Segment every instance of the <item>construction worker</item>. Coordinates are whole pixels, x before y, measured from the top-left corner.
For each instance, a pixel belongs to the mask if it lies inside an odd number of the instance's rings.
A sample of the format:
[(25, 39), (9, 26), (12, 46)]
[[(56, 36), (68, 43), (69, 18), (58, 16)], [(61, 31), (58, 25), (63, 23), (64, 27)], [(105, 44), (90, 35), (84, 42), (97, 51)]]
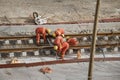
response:
[[(69, 38), (68, 36), (67, 41), (69, 44), (69, 45), (73, 46), (78, 45), (78, 42), (76, 38)], [(80, 50), (77, 50), (77, 59), (80, 59), (81, 58), (81, 54)], [(76, 50), (75, 49), (75, 51), (76, 51)]]
[(76, 38), (70, 38), (68, 40), (67, 38), (67, 42), (70, 43), (68, 44), (74, 46), (78, 44), (78, 42)]
[(36, 41), (38, 46), (40, 43), (40, 37), (43, 37), (44, 41), (45, 44), (46, 40), (46, 34), (50, 35), (48, 34), (50, 34), (51, 30), (44, 27), (38, 27), (38, 29), (37, 27), (35, 31), (36, 33)]
[(58, 46), (54, 46), (54, 49), (58, 51), (58, 53), (62, 54), (61, 55), (61, 59), (65, 59), (64, 58), (66, 52), (69, 48), (69, 44), (67, 42), (63, 42), (62, 45), (61, 49), (59, 51)]
[(57, 36), (54, 41), (54, 43), (57, 47), (58, 45), (58, 50), (60, 50), (62, 48), (63, 38), (62, 36)]
[(53, 37), (61, 36), (64, 37), (64, 31), (65, 33), (64, 29), (60, 28), (59, 28), (56, 30), (55, 31), (53, 34)]

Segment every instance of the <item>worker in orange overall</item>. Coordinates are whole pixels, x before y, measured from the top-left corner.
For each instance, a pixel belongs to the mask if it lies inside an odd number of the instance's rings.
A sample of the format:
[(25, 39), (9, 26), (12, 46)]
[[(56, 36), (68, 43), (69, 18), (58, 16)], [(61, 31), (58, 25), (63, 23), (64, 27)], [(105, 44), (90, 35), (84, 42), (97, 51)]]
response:
[(67, 39), (67, 42), (70, 43), (68, 44), (73, 46), (78, 45), (78, 42), (76, 38), (71, 38)]
[[(61, 58), (64, 59), (65, 53), (66, 53), (66, 51), (68, 50), (70, 45), (72, 45), (73, 46), (78, 44), (78, 42), (76, 38), (67, 38), (67, 41), (66, 42), (63, 42), (63, 38), (62, 37), (60, 39), (62, 38), (62, 41), (61, 42), (59, 41), (59, 45), (54, 46), (54, 49), (57, 50), (57, 53), (60, 53), (61, 54)], [(59, 47), (59, 46), (61, 46)], [(62, 42), (62, 43), (61, 42)]]
[(58, 46), (54, 46), (54, 49), (58, 51), (58, 53), (62, 54), (61, 55), (61, 59), (65, 59), (64, 58), (66, 52), (69, 48), (69, 44), (67, 42), (63, 42), (62, 45), (61, 49), (59, 51)]
[(58, 50), (61, 50), (63, 41), (63, 37), (61, 36), (57, 36), (54, 41), (54, 43), (57, 47), (58, 45)]
[(46, 35), (48, 34), (49, 35), (51, 31), (49, 31), (51, 30), (44, 27), (38, 27), (38, 29), (37, 27), (35, 31), (36, 33), (36, 41), (38, 46), (40, 43), (40, 38), (43, 37), (44, 41), (45, 44), (46, 40)]
[(64, 37), (64, 31), (65, 33), (64, 29), (60, 28), (59, 28), (56, 30), (55, 31), (53, 34), (53, 37), (61, 36)]
[[(69, 44), (69, 45), (74, 46), (79, 44), (79, 43), (76, 38), (68, 38), (67, 41)], [(81, 54), (80, 50), (77, 49), (77, 59), (80, 59), (81, 58)], [(76, 51), (76, 50), (75, 49), (75, 51)]]

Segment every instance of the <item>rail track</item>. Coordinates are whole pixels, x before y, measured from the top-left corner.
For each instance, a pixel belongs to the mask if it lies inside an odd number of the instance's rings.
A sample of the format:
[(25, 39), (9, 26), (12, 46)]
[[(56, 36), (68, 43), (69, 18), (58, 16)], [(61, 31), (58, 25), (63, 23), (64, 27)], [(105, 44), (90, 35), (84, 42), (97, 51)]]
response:
[[(18, 48), (14, 48), (0, 49), (1, 54), (2, 53), (7, 52), (13, 52), (26, 51), (33, 51), (41, 49), (49, 49), (49, 50), (53, 49), (53, 46), (48, 46), (50, 45), (46, 46), (39, 46), (41, 47), (36, 46), (32, 46), (30, 47), (26, 46), (22, 47), (24, 46)], [(111, 46), (114, 47), (120, 47), (120, 43), (116, 43), (112, 44), (104, 44), (96, 45), (97, 48), (101, 48), (99, 47), (104, 48), (110, 48)], [(75, 46), (70, 46), (70, 49), (79, 49), (83, 48), (88, 49), (92, 46), (90, 45), (79, 45)]]
[[(43, 25), (49, 25), (62, 24), (76, 24), (80, 23), (78, 24), (83, 23), (93, 23), (95, 21), (91, 20), (83, 20), (85, 21), (81, 20), (83, 21), (79, 21), (67, 22), (63, 22), (51, 23), (47, 23)], [(120, 22), (120, 18), (108, 18), (106, 19), (102, 19), (98, 21), (101, 23), (103, 23), (108, 22), (106, 23), (111, 22)], [(31, 19), (30, 21), (32, 22), (26, 23), (4, 23), (0, 24), (0, 26), (5, 25), (31, 25), (35, 24), (33, 19), (33, 22)]]
[[(24, 39), (35, 38), (35, 36), (2, 36), (4, 37), (0, 37), (0, 40), (11, 39)], [(115, 32), (113, 33), (99, 33), (96, 35), (101, 36), (120, 36), (120, 33), (119, 32)], [(92, 36), (92, 34), (88, 33), (90, 34), (67, 34), (64, 36), (75, 37), (81, 37), (88, 36)], [(52, 36), (48, 36), (46, 37), (50, 37)]]
[[(0, 58), (5, 58), (3, 59), (17, 57), (34, 56), (41, 56), (41, 53), (45, 53), (42, 55), (46, 55), (48, 56), (55, 52), (53, 50), (53, 45), (51, 46), (48, 41), (46, 44), (40, 43), (42, 44), (40, 46), (36, 46), (35, 37), (36, 36), (2, 36), (4, 37), (0, 37)], [(109, 51), (115, 51), (119, 52), (120, 50), (120, 33), (116, 33), (118, 32), (114, 33), (98, 33), (96, 48), (96, 52), (101, 52), (103, 53)], [(47, 61), (43, 62), (27, 63), (10, 64), (0, 64), (0, 68), (4, 68), (21, 67), (27, 67), (36, 66), (45, 65), (58, 64), (67, 63), (84, 62), (88, 62), (89, 60), (89, 58), (84, 58), (80, 59), (71, 59), (63, 60)], [(76, 37), (80, 43), (78, 43), (80, 44), (75, 46), (71, 46), (68, 52), (69, 54), (71, 49), (74, 52), (72, 53), (77, 53), (74, 51), (79, 50), (81, 50), (82, 53), (90, 51), (91, 43), (92, 37), (91, 39), (92, 34), (67, 34), (64, 36), (75, 37)], [(120, 61), (120, 57), (107, 57), (105, 58), (95, 58), (95, 61)], [(48, 38), (52, 39), (51, 42), (52, 44), (53, 38), (52, 36), (48, 36)], [(43, 41), (42, 39), (41, 43), (42, 41)]]
[[(36, 44), (35, 40), (35, 36), (2, 36), (4, 37), (0, 37), (0, 59), (4, 59), (8, 58), (10, 59), (16, 57), (34, 56), (41, 56), (41, 53), (45, 53), (43, 55), (47, 56), (51, 55), (52, 52), (53, 54), (53, 46), (50, 46), (47, 41), (47, 44), (41, 44), (41, 46), (37, 46), (34, 44)], [(95, 39), (97, 39), (96, 52), (100, 53), (111, 52), (119, 52), (120, 50), (120, 33), (118, 32), (112, 32), (110, 33), (100, 33), (96, 34), (99, 36)], [(82, 58), (80, 59), (71, 59), (63, 60), (45, 61), (41, 62), (27, 63), (7, 64), (0, 64), (0, 68), (6, 68), (23, 67), (28, 67), (37, 66), (46, 65), (57, 64), (81, 62), (88, 62), (89, 60), (89, 58)], [(64, 36), (75, 37), (76, 37), (80, 43), (79, 45), (75, 46), (71, 46), (68, 52), (69, 54), (72, 49), (73, 53), (76, 53), (76, 50), (81, 50), (82, 53), (89, 52), (90, 52), (91, 43), (92, 39), (92, 34), (87, 34), (88, 33), (84, 34), (67, 34)], [(50, 25), (57, 24), (72, 24), (89, 23), (93, 23), (93, 20), (88, 20), (84, 21), (68, 22), (51, 23), (47, 23), (44, 25), (48, 24)], [(120, 61), (120, 57), (104, 57), (102, 58), (95, 58), (95, 61)], [(111, 19), (102, 19), (98, 21), (102, 23), (107, 22), (120, 22), (120, 18), (115, 18)], [(30, 23), (12, 23), (8, 23), (6, 24), (0, 24), (0, 26), (5, 25), (25, 25)], [(52, 36), (47, 36), (47, 37), (52, 39)], [(40, 41), (43, 42), (43, 40)]]
[[(41, 43), (41, 44), (41, 46), (36, 46), (35, 37), (36, 36), (8, 36), (6, 37), (0, 37), (0, 51), (1, 57), (7, 57), (9, 54), (9, 57), (16, 57), (14, 56), (17, 52), (18, 56), (22, 56), (20, 54), (28, 56), (27, 55), (27, 51), (29, 55), (30, 54), (31, 54), (35, 56), (36, 55), (40, 55), (41, 50), (46, 50), (42, 52), (46, 53), (45, 54), (49, 52), (49, 54), (53, 53), (54, 52), (50, 50), (53, 50), (53, 46), (50, 46), (48, 42), (45, 44)], [(120, 33), (98, 33), (96, 49), (97, 52), (112, 51), (120, 51)], [(78, 39), (79, 43), (79, 45), (74, 46), (70, 46), (70, 50), (79, 50), (79, 48), (82, 52), (86, 52), (90, 51), (91, 43), (92, 37), (91, 39), (92, 34), (67, 34), (64, 36), (75, 37)], [(52, 35), (47, 37), (53, 39)], [(51, 40), (51, 43), (53, 43), (52, 41), (54, 40)], [(44, 40), (40, 41), (42, 42)], [(19, 52), (21, 53), (18, 53)]]

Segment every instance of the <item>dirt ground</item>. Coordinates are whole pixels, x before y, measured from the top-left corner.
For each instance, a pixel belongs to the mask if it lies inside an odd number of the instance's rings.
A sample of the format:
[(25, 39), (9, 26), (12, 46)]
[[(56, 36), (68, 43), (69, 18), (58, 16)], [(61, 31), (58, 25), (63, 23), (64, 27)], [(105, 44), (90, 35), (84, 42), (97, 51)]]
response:
[[(46, 67), (46, 66), (31, 67), (27, 68), (26, 67), (20, 68), (12, 68), (4, 69), (0, 69), (0, 80), (87, 80), (88, 68), (88, 63), (82, 62), (84, 63), (78, 63), (64, 64), (60, 65), (62, 64), (51, 65), (47, 65), (48, 68), (49, 67), (54, 71), (50, 74), (43, 74), (39, 71), (42, 67)], [(100, 61), (102, 62), (95, 62), (94, 65), (93, 80), (120, 80), (120, 66), (119, 68), (120, 64), (119, 61), (104, 62)]]
[[(34, 12), (38, 12), (43, 18), (47, 18), (49, 23), (60, 22), (66, 22), (73, 21), (86, 20), (93, 19), (94, 17), (96, 1), (98, 0), (0, 0), (0, 23), (22, 23), (29, 22), (28, 18), (29, 19), (32, 19), (32, 13)], [(99, 18), (114, 18), (119, 17), (120, 19), (120, 0), (101, 0), (100, 13)]]

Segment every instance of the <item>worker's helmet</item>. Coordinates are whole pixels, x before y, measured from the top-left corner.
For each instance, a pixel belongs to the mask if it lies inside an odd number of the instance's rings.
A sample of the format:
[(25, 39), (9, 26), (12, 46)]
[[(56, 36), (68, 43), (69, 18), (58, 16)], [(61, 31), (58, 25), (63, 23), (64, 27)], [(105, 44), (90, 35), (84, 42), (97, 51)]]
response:
[(58, 46), (54, 46), (54, 50), (58, 50)]
[(47, 29), (47, 32), (50, 33), (52, 31), (49, 29)]
[(64, 38), (66, 36), (63, 34), (60, 35)]
[(56, 37), (56, 34), (54, 33), (51, 35), (54, 37)]
[(66, 36), (66, 39), (69, 39), (70, 37), (71, 36)]

